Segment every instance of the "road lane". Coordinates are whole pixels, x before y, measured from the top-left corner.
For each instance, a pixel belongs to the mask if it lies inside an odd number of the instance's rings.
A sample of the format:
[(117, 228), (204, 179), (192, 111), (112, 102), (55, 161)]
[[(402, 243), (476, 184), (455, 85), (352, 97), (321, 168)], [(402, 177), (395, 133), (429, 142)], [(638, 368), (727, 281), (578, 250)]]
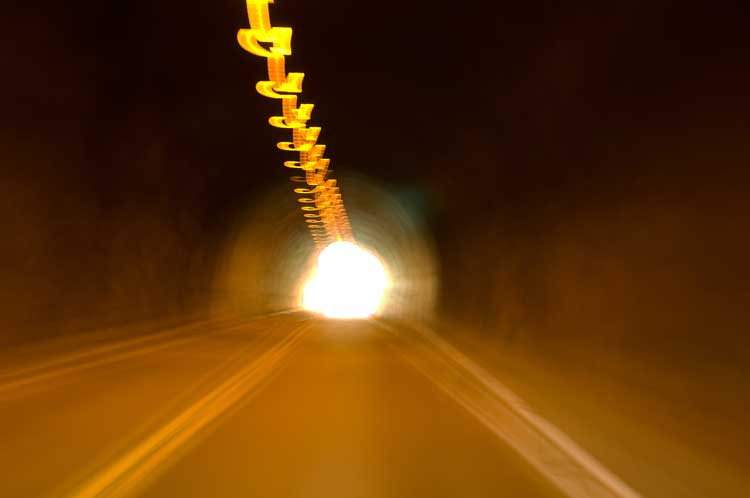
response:
[(89, 369), (129, 360), (142, 355), (152, 354), (164, 349), (172, 349), (195, 340), (203, 339), (210, 334), (225, 334), (236, 329), (247, 329), (253, 322), (270, 323), (269, 320), (289, 313), (273, 313), (251, 317), (236, 315), (217, 318), (189, 321), (183, 324), (148, 331), (130, 330), (132, 337), (121, 337), (129, 332), (127, 327), (118, 332), (105, 331), (101, 333), (94, 332), (63, 343), (56, 341), (12, 349), (6, 352), (0, 372), (0, 398), (22, 396), (57, 385)]
[[(139, 345), (134, 349), (138, 354), (126, 354), (122, 348), (114, 348), (119, 359), (110, 362), (105, 355), (94, 364), (55, 377), (55, 383), (47, 379), (39, 383), (23, 384), (4, 391), (0, 401), (0, 497), (61, 497), (114, 459), (140, 442), (148, 435), (214, 389), (232, 375), (306, 322), (306, 316), (278, 316), (249, 321), (243, 326), (227, 327), (218, 332), (212, 327), (190, 331), (188, 342), (179, 339), (144, 352)], [(61, 357), (79, 356), (80, 351), (66, 351)]]
[[(157, 342), (148, 339), (101, 345), (94, 356), (80, 350), (65, 351), (58, 359), (47, 357), (18, 371), (37, 372), (35, 365), (63, 365), (63, 374), (6, 388), (0, 400), (0, 496), (73, 498), (160, 497), (409, 497), (562, 496), (556, 487), (509, 446), (402, 354), (404, 347), (413, 348), (403, 336), (386, 331), (374, 321), (321, 321), (296, 312), (227, 325), (221, 330), (210, 324), (194, 327), (184, 334), (161, 333)], [(65, 358), (82, 358), (81, 369)]]
[(318, 321), (283, 370), (259, 393), (176, 461), (161, 475), (154, 476), (142, 495), (148, 497), (318, 497), (322, 498), (397, 497), (544, 497), (561, 495), (553, 486), (451, 398), (437, 388), (400, 356), (392, 346), (395, 338), (370, 322)]

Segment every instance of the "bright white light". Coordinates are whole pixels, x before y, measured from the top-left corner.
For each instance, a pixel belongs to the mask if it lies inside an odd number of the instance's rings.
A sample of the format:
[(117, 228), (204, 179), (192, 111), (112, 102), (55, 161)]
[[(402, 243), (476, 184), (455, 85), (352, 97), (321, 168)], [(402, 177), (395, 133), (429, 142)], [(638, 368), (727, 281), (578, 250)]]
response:
[(387, 277), (384, 267), (374, 255), (352, 243), (340, 241), (327, 246), (319, 255), (316, 272), (306, 285), (303, 292), (303, 306), (308, 310), (321, 313), (330, 318), (365, 318), (375, 313), (378, 309), (387, 284)]

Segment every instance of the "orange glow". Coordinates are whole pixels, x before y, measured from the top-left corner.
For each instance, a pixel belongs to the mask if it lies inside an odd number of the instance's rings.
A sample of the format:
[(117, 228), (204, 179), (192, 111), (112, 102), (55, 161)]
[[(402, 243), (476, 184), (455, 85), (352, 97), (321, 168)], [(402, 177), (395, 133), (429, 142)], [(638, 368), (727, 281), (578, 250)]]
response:
[(323, 157), (327, 146), (317, 143), (321, 131), (321, 127), (307, 127), (314, 105), (310, 103), (298, 103), (297, 94), (301, 94), (304, 73), (286, 72), (285, 57), (291, 55), (292, 27), (272, 27), (268, 7), (274, 0), (246, 0), (250, 29), (240, 29), (236, 35), (241, 48), (253, 54), (267, 59), (268, 80), (256, 82), (256, 90), (265, 97), (282, 100), (282, 116), (271, 116), (268, 121), (272, 127), (292, 130), (292, 141), (282, 141), (277, 144), (279, 149), (299, 154), (299, 159), (283, 161), (284, 167), (305, 170), (305, 176), (293, 176), (291, 181), (307, 184), (310, 188), (295, 188), (293, 192), (305, 196), (299, 198), (307, 225), (316, 244), (321, 248), (334, 241), (352, 240), (351, 230), (340, 192), (335, 180), (329, 178), (329, 159)]

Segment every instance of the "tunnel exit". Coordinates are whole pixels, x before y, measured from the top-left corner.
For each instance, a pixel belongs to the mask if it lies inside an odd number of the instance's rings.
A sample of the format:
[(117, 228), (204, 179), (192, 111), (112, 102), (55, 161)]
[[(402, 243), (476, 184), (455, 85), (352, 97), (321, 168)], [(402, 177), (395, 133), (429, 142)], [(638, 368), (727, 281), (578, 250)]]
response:
[(351, 242), (339, 241), (326, 246), (318, 256), (317, 265), (312, 276), (304, 286), (302, 296), (303, 307), (308, 310), (322, 314), (330, 318), (366, 318), (378, 312), (388, 285), (388, 276), (382, 263), (375, 255)]

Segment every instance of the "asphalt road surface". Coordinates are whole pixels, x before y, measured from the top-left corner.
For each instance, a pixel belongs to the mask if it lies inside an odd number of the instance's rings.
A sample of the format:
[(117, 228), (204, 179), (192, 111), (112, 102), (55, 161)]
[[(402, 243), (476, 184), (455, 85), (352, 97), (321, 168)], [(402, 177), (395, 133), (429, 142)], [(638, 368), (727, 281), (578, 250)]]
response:
[(610, 481), (604, 490), (586, 482), (592, 468), (570, 470), (564, 442), (551, 448), (548, 437), (536, 439), (515, 414), (505, 412), (479, 373), (466, 370), (450, 351), (396, 326), (376, 321), (326, 321), (293, 312), (251, 319), (225, 318), (164, 329), (150, 334), (97, 337), (9, 352), (0, 376), (0, 496), (7, 497), (290, 497), (348, 498), (373, 497), (538, 497), (569, 496), (638, 496)]

